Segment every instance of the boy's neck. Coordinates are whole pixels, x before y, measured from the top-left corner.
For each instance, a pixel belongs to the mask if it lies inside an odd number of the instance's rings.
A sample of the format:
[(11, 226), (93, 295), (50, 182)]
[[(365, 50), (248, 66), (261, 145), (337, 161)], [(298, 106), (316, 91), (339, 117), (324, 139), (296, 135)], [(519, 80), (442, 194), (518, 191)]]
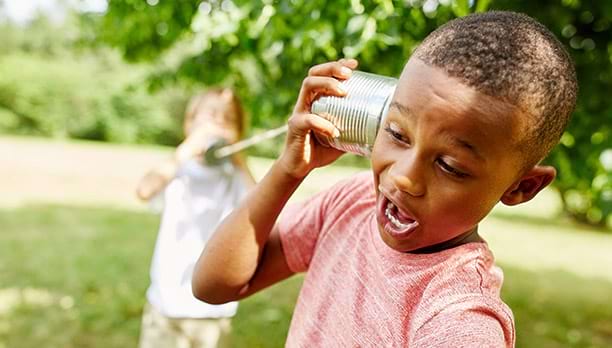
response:
[(450, 240), (437, 244), (429, 246), (410, 252), (416, 254), (426, 254), (438, 252), (456, 247), (464, 244), (471, 243), (481, 243), (485, 241), (478, 233), (478, 225), (471, 230), (460, 235)]

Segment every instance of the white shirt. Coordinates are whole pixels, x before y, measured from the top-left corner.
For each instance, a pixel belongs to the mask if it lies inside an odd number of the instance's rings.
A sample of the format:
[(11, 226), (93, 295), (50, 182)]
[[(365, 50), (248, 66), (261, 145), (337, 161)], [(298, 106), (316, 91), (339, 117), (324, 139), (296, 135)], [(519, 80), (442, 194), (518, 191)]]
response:
[(231, 317), (237, 312), (237, 302), (218, 305), (207, 304), (195, 298), (192, 293), (191, 284), (193, 269), (202, 250), (217, 226), (226, 215), (230, 213), (247, 191), (244, 175), (228, 162), (215, 166), (204, 166), (195, 161), (189, 161), (180, 168), (176, 176), (167, 186), (162, 196), (164, 207), (150, 272), (151, 284), (147, 292), (147, 299), (157, 310), (168, 317), (181, 318), (208, 318)]

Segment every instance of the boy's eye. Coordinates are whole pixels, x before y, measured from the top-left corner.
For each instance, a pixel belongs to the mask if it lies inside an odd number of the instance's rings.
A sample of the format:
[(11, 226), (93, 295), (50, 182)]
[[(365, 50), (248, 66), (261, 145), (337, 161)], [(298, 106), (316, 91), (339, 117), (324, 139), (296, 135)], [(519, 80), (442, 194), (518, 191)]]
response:
[(401, 142), (407, 142), (407, 141), (402, 135), (402, 134), (392, 128), (390, 124), (386, 125), (385, 130), (388, 133), (395, 139)]
[(442, 159), (438, 159), (437, 162), (441, 169), (445, 172), (449, 174), (458, 178), (464, 178), (470, 175), (455, 168), (447, 163)]

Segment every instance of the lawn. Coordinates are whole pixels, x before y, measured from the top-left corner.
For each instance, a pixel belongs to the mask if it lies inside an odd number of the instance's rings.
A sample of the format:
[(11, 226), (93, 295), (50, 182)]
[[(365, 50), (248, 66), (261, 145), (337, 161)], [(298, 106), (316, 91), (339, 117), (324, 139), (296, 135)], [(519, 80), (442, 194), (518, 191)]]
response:
[[(0, 347), (135, 347), (137, 341), (145, 290), (148, 284), (148, 268), (154, 242), (158, 218), (152, 214), (93, 207), (49, 205), (37, 205), (10, 211), (0, 211), (2, 231), (0, 235), (0, 335)], [(281, 347), (286, 335), (288, 323), (301, 281), (297, 277), (243, 302), (233, 323), (236, 347)]]
[[(24, 204), (0, 205), (0, 348), (19, 347), (133, 347), (137, 342), (145, 289), (148, 283), (148, 270), (159, 216), (129, 205), (107, 204), (113, 200), (105, 196), (101, 204), (92, 204), (93, 199), (70, 204), (36, 201)], [(524, 208), (511, 209), (499, 208), (482, 225), (482, 230), (505, 273), (505, 284), (501, 295), (514, 311), (517, 328), (517, 347), (612, 347), (612, 234), (575, 225), (558, 217), (558, 203), (553, 191), (548, 191), (538, 200)], [(301, 282), (301, 277), (296, 277), (243, 301), (233, 322), (234, 347), (283, 347), (292, 310)], [(298, 193), (298, 198), (307, 196), (358, 170), (354, 168), (333, 167), (320, 171), (306, 182)], [(250, 163), (259, 177), (271, 162), (251, 158)], [(117, 147), (112, 150), (127, 152), (134, 150)], [(122, 170), (127, 171), (128, 161)]]

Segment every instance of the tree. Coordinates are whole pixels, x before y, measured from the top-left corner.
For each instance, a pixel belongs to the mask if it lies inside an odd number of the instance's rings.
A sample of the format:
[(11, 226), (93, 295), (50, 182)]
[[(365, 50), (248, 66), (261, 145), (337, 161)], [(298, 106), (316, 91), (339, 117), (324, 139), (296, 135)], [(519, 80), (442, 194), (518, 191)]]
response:
[(612, 148), (609, 135), (612, 118), (612, 105), (606, 95), (612, 81), (610, 65), (612, 49), (607, 47), (611, 37), (612, 2), (568, 0), (524, 1), (496, 0), (406, 0), (402, 1), (380, 0), (365, 1), (353, 0), (285, 0), (253, 2), (242, 0), (187, 0), (171, 2), (161, 1), (111, 0), (99, 32), (103, 39), (122, 50), (126, 58), (133, 61), (159, 60), (159, 70), (150, 79), (151, 87), (177, 83), (213, 85), (232, 84), (244, 100), (255, 124), (261, 127), (273, 127), (283, 122), (291, 108), (308, 67), (318, 63), (345, 57), (358, 57), (361, 69), (385, 75), (397, 76), (414, 48), (429, 32), (450, 19), (473, 12), (491, 9), (506, 9), (524, 12), (537, 18), (551, 29), (567, 46), (576, 62), (582, 92), (573, 120), (561, 143), (547, 160), (559, 169), (559, 178), (556, 182), (567, 211), (579, 220), (602, 225), (610, 214), (612, 202), (612, 174), (604, 169), (600, 159), (604, 150)]
[(105, 46), (93, 47), (80, 43), (94, 34), (90, 27), (92, 23), (86, 15), (76, 12), (68, 12), (63, 22), (51, 22), (42, 12), (27, 23), (0, 22), (0, 81), (0, 133), (25, 134), (61, 138), (74, 138), (129, 143), (147, 143), (176, 144), (182, 137), (180, 124), (187, 97), (185, 93), (176, 89), (166, 89), (152, 97), (142, 81), (148, 74), (148, 66), (127, 65), (117, 52)]
[(612, 2), (568, 0), (549, 0), (536, 2), (503, 0), (495, 2), (496, 8), (516, 10), (530, 14), (551, 29), (567, 47), (575, 61), (580, 90), (577, 107), (568, 129), (563, 136), (560, 143), (546, 161), (558, 168), (558, 177), (554, 184), (559, 189), (566, 211), (578, 220), (589, 223), (605, 225), (612, 211), (612, 171), (609, 164), (607, 170), (602, 163), (605, 150), (612, 151), (612, 144), (610, 138), (612, 119), (612, 103), (607, 94), (612, 88), (612, 72), (611, 68), (612, 52), (611, 40)]

